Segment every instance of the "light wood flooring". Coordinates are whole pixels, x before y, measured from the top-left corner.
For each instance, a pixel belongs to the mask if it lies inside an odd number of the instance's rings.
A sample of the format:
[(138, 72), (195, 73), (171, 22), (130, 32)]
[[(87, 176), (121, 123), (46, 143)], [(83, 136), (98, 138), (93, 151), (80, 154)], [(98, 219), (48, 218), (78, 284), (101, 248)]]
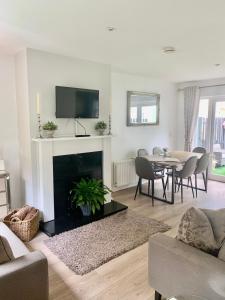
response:
[[(114, 259), (88, 274), (80, 277), (71, 271), (44, 245), (43, 240), (48, 237), (40, 232), (37, 237), (29, 245), (34, 249), (39, 249), (47, 256), (49, 264), (50, 296), (50, 300), (69, 300), (76, 299), (82, 300), (86, 299), (101, 300), (131, 300), (135, 299), (142, 300), (153, 300), (154, 290), (148, 285), (148, 258), (147, 253), (148, 247), (147, 243)], [(195, 206), (215, 209), (225, 207), (225, 184), (213, 181), (210, 181), (208, 194), (200, 191), (197, 199), (193, 199), (190, 190), (184, 189), (184, 203), (180, 204), (180, 195), (176, 194), (176, 201), (175, 205), (171, 205), (156, 201), (154, 207), (151, 206), (151, 199), (144, 196), (138, 196), (135, 202), (133, 199), (134, 193), (134, 188), (127, 189), (113, 194), (114, 200), (118, 201), (127, 205), (131, 209), (135, 211), (139, 214), (160, 220), (172, 226), (172, 229), (166, 233), (171, 236), (175, 236), (180, 219), (184, 211), (191, 206)]]

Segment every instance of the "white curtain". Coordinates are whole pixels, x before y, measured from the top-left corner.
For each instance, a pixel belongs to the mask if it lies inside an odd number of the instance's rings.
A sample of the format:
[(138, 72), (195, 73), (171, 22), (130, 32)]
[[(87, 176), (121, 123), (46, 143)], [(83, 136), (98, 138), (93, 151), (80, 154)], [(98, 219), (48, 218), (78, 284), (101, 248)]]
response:
[(192, 87), (188, 87), (184, 88), (184, 114), (185, 134), (185, 150), (187, 151), (191, 151), (192, 149), (192, 142), (197, 122), (199, 106), (200, 97), (199, 92), (199, 87), (195, 86), (190, 86)]

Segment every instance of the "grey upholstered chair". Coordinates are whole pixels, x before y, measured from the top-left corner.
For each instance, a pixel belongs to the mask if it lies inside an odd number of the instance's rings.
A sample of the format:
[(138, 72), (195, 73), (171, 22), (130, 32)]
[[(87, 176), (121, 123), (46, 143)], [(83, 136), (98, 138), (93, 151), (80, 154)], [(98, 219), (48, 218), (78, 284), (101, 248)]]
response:
[(207, 179), (205, 175), (205, 171), (206, 173), (209, 165), (210, 155), (209, 153), (204, 153), (200, 159), (198, 159), (196, 166), (196, 168), (194, 172), (195, 178), (195, 184), (196, 198), (197, 196), (197, 176), (198, 174), (202, 174), (205, 188), (206, 193), (207, 191)]
[[(139, 178), (138, 183), (136, 189), (134, 200), (135, 200), (137, 195), (138, 189), (140, 193), (141, 182), (141, 178), (142, 179), (148, 180), (149, 184), (151, 180), (152, 196), (152, 206), (154, 206), (154, 181), (160, 179), (162, 180), (163, 190), (163, 197), (166, 197), (165, 190), (165, 188), (164, 175), (160, 174), (160, 175), (155, 173), (152, 162), (151, 162), (147, 159), (143, 157), (137, 157), (135, 160), (135, 165), (136, 173)], [(149, 192), (150, 190), (150, 183), (148, 186), (148, 195), (150, 196)]]
[(153, 155), (160, 155), (164, 154), (164, 150), (163, 152), (162, 148), (158, 147), (154, 147), (152, 153), (153, 151)]
[[(138, 149), (137, 154), (138, 157), (142, 157), (147, 156), (149, 155), (148, 151), (145, 149)], [(156, 172), (164, 173), (164, 168), (161, 167), (156, 165), (157, 164), (153, 164), (153, 166), (154, 172), (158, 173)]]
[(194, 153), (204, 153), (202, 154), (206, 153), (206, 149), (203, 147), (196, 147), (191, 151)]
[(138, 157), (148, 156), (149, 154), (147, 150), (145, 149), (138, 149), (137, 154)]
[[(196, 156), (192, 156), (186, 161), (182, 169), (178, 171), (175, 171), (176, 182), (176, 186), (178, 184), (178, 192), (180, 187), (181, 189), (181, 202), (183, 202), (183, 181), (184, 179), (188, 179), (188, 183), (190, 181), (192, 191), (193, 199), (194, 197), (194, 190), (191, 177), (194, 173), (196, 168), (197, 161), (197, 157)], [(167, 175), (171, 176), (172, 174), (172, 172), (168, 172)], [(166, 187), (168, 183), (168, 178), (167, 176)], [(179, 183), (178, 183), (178, 179), (180, 179)]]

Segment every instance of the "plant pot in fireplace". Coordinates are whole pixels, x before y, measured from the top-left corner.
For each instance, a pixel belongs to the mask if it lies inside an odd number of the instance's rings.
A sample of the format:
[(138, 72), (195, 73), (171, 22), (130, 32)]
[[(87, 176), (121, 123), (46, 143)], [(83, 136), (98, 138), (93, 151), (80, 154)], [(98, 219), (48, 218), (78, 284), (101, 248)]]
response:
[(86, 179), (82, 178), (79, 182), (75, 183), (73, 189), (71, 190), (72, 198), (72, 202), (76, 207), (80, 207), (82, 212), (84, 216), (89, 216), (92, 214), (90, 213), (95, 214), (96, 210), (100, 210), (102, 206), (106, 200), (105, 197), (110, 191), (108, 187), (103, 184), (102, 180), (92, 179)]

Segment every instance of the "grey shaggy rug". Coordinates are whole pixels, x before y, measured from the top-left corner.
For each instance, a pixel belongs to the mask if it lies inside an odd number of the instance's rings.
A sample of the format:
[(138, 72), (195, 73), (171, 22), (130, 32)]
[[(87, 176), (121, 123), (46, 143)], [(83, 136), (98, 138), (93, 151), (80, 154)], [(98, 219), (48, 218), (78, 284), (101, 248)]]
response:
[(50, 250), (57, 256), (74, 272), (79, 275), (85, 274), (93, 270), (112, 259), (148, 241), (150, 236), (158, 232), (164, 232), (170, 229), (170, 227), (162, 222), (139, 215), (132, 211), (127, 210), (106, 218), (55, 236), (45, 241), (45, 243)]

